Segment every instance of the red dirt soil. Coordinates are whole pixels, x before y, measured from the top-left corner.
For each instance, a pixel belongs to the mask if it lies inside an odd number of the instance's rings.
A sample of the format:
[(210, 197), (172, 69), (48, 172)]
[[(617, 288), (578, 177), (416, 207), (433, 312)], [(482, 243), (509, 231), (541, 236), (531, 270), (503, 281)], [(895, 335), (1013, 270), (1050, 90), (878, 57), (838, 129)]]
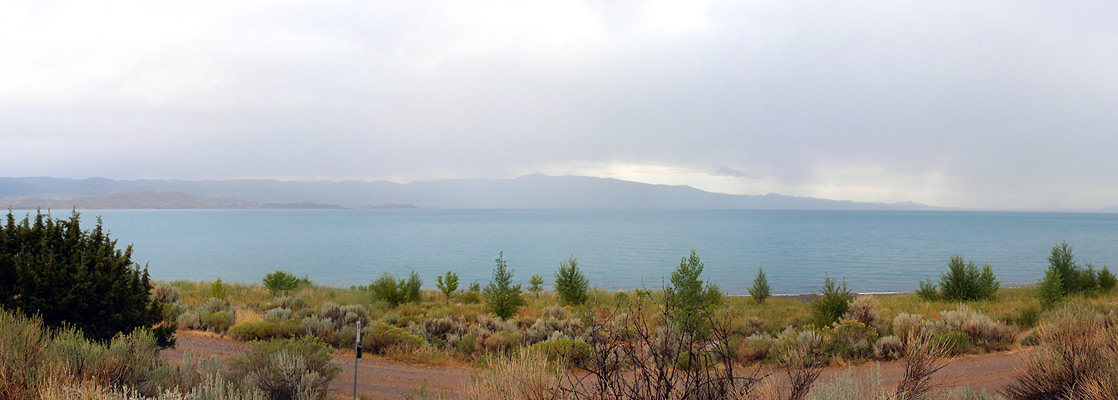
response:
[[(476, 369), (459, 366), (427, 366), (401, 363), (366, 355), (357, 362), (357, 394), (375, 399), (402, 399), (411, 390), (419, 388), (426, 378), (428, 391), (456, 393), (468, 383), (469, 377)], [(984, 389), (988, 392), (995, 392), (1011, 381), (1015, 374), (1014, 370), (1021, 364), (1028, 350), (964, 356), (950, 360), (948, 365), (933, 376), (933, 383), (942, 389), (965, 385), (977, 390)], [(175, 348), (162, 351), (161, 356), (165, 361), (180, 362), (185, 351), (197, 356), (217, 355), (224, 358), (242, 355), (248, 346), (243, 342), (187, 331), (176, 334), (178, 344)], [(332, 362), (344, 368), (330, 386), (336, 393), (347, 397), (352, 394), (354, 382), (354, 356), (352, 352), (335, 352)], [(900, 361), (880, 362), (881, 379), (886, 386), (894, 387), (903, 375), (903, 365)], [(846, 368), (833, 367), (825, 370), (817, 383), (828, 380), (833, 376), (844, 372)], [(855, 375), (866, 375), (873, 367), (873, 362), (851, 368)], [(774, 377), (781, 377), (784, 371), (772, 371)]]

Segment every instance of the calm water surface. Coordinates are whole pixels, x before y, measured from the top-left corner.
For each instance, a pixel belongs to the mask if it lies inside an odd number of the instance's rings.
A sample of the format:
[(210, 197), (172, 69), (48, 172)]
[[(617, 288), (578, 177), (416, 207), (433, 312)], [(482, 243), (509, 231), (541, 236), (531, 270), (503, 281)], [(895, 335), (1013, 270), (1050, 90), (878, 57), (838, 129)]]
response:
[(976, 262), (989, 262), (1003, 285), (1033, 283), (1042, 276), (1051, 246), (1065, 240), (1073, 246), (1077, 261), (1118, 267), (1118, 214), (953, 212), (692, 210), (91, 210), (82, 212), (87, 229), (98, 214), (119, 245), (134, 244), (134, 261), (148, 263), (154, 279), (222, 280), (257, 283), (263, 275), (277, 269), (287, 270), (318, 283), (339, 286), (367, 283), (383, 272), (404, 275), (415, 269), (433, 289), (436, 276), (451, 269), (460, 275), (464, 286), (470, 281), (488, 282), (498, 252), (503, 251), (516, 280), (526, 282), (532, 274), (543, 274), (549, 282), (560, 261), (574, 254), (593, 285), (604, 288), (658, 288), (691, 249), (695, 249), (705, 265), (704, 276), (730, 294), (745, 294), (759, 268), (764, 268), (775, 293), (807, 293), (820, 288), (825, 274), (846, 280), (852, 289), (859, 292), (910, 291), (919, 280), (940, 275), (951, 255), (961, 255)]

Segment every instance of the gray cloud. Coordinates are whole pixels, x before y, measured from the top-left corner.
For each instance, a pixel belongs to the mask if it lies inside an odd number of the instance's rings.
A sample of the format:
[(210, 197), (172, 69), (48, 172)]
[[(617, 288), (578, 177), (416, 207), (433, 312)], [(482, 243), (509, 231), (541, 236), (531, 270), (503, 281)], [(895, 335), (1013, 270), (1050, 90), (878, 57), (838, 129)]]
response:
[(104, 176), (116, 178), (215, 178), (254, 177), (400, 180), (515, 175), (554, 165), (610, 163), (681, 167), (719, 178), (710, 188), (746, 193), (835, 194), (863, 200), (911, 200), (943, 205), (993, 207), (1101, 206), (1118, 202), (1118, 169), (1110, 164), (1118, 144), (1118, 81), (1111, 72), (1118, 69), (1118, 8), (1107, 3), (992, 2), (861, 4), (790, 2), (684, 2), (669, 10), (641, 2), (561, 3), (533, 8), (517, 2), (493, 5), (392, 2), (248, 6), (120, 4), (97, 8), (77, 2), (0, 5), (0, 52), (15, 55), (0, 68), (0, 124), (5, 144), (0, 150), (3, 175)]

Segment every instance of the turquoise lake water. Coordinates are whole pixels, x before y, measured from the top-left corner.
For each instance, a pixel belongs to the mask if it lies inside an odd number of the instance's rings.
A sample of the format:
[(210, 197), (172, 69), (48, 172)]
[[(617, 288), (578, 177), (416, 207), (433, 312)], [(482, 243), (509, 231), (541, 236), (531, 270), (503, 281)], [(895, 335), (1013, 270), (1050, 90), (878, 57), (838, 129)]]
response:
[(99, 214), (118, 245), (134, 244), (134, 262), (148, 263), (152, 278), (257, 282), (267, 273), (281, 268), (322, 284), (343, 286), (366, 284), (384, 271), (403, 276), (414, 269), (422, 275), (426, 287), (433, 288), (436, 276), (453, 269), (464, 282), (488, 282), (498, 253), (502, 251), (517, 281), (526, 282), (532, 274), (542, 274), (550, 281), (560, 261), (573, 254), (593, 285), (607, 289), (658, 288), (685, 255), (695, 248), (705, 265), (704, 277), (731, 294), (745, 294), (760, 266), (764, 268), (775, 293), (809, 293), (820, 288), (825, 274), (845, 281), (857, 292), (911, 291), (923, 278), (938, 278), (951, 255), (961, 255), (979, 264), (989, 262), (1003, 285), (1031, 284), (1042, 276), (1052, 246), (1064, 240), (1073, 246), (1077, 261), (1118, 267), (1118, 214), (958, 212), (692, 210), (89, 210), (83, 212), (83, 223), (88, 229)]

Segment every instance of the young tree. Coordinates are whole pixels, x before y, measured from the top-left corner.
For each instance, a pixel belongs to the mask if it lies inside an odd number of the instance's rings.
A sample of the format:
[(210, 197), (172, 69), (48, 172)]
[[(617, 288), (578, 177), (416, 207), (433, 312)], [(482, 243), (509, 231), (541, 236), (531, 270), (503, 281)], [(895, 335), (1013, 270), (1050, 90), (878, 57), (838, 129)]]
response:
[(524, 300), (521, 295), (521, 284), (512, 285), (511, 280), (514, 272), (509, 270), (501, 252), (498, 258), (495, 260), (497, 265), (493, 273), (493, 279), (483, 291), (483, 296), (485, 300), (487, 308), (495, 315), (503, 319), (507, 319), (516, 314), (518, 308), (525, 304)]
[(712, 311), (712, 306), (721, 303), (720, 291), (708, 285), (704, 291), (704, 284), (700, 279), (703, 269), (703, 264), (693, 249), (688, 257), (683, 257), (679, 266), (671, 275), (671, 285), (664, 290), (669, 298), (669, 306), (675, 311), (674, 318), (690, 327), (705, 320), (707, 313)]
[(1109, 293), (1118, 283), (1118, 278), (1109, 270), (1107, 266), (1103, 266), (1103, 268), (1099, 271), (1098, 276), (1098, 282), (1100, 290), (1104, 293)]
[(294, 275), (285, 271), (277, 270), (266, 275), (262, 280), (265, 287), (270, 290), (272, 296), (276, 296), (279, 292), (285, 292), (295, 290), (298, 286), (300, 281), (301, 280)]
[(447, 271), (445, 275), (437, 277), (437, 287), (445, 296), (448, 304), (452, 294), (458, 289), (459, 277), (452, 271)]
[(1050, 308), (1064, 298), (1062, 278), (1058, 269), (1054, 266), (1050, 266), (1046, 273), (1045, 277), (1038, 283), (1038, 293), (1041, 303), (1044, 308)]
[(840, 286), (833, 279), (826, 275), (822, 293), (815, 298), (811, 305), (813, 312), (812, 321), (815, 326), (820, 328), (829, 326), (849, 310), (849, 303), (855, 298), (848, 288), (845, 279)]
[(406, 302), (421, 302), (421, 294), (422, 280), (420, 276), (416, 271), (412, 270), (412, 271), (404, 286), (406, 289)]
[(402, 280), (398, 280), (386, 271), (370, 284), (369, 289), (372, 293), (374, 299), (381, 300), (387, 302), (389, 306), (394, 307), (407, 301), (407, 295), (404, 287), (407, 283)]
[(544, 282), (544, 278), (540, 275), (536, 274), (531, 277), (529, 282), (531, 286), (530, 286), (529, 290), (534, 293), (536, 298), (539, 298), (540, 291), (542, 291), (542, 285)]
[(225, 300), (227, 291), (226, 287), (222, 282), (221, 278), (217, 278), (211, 285), (209, 289), (210, 290), (211, 298), (216, 298), (221, 300)]
[[(30, 315), (38, 314), (45, 324), (57, 327), (68, 325), (80, 328), (89, 339), (107, 340), (119, 333), (129, 333), (138, 328), (151, 328), (160, 321), (162, 303), (149, 297), (152, 287), (146, 267), (141, 268), (131, 260), (132, 246), (118, 250), (116, 241), (103, 231), (100, 218), (92, 230), (82, 231), (79, 221), (79, 213), (74, 211), (68, 220), (51, 218), (50, 214), (36, 213), (33, 221), (29, 215), (18, 224), (10, 210), (5, 224), (0, 231), (0, 307)], [(167, 323), (153, 330), (162, 346), (173, 344), (174, 324)]]
[(1054, 246), (1048, 259), (1051, 268), (1058, 272), (1061, 280), (1061, 293), (1065, 296), (1075, 291), (1079, 286), (1079, 269), (1075, 262), (1071, 246), (1065, 242)]
[(578, 267), (578, 260), (571, 255), (569, 259), (561, 262), (559, 268), (555, 274), (555, 288), (562, 305), (583, 305), (587, 300), (588, 280)]
[(748, 291), (752, 299), (758, 304), (764, 304), (766, 299), (770, 296), (770, 287), (767, 281), (767, 278), (762, 269), (759, 268), (757, 276), (752, 287), (749, 288)]

